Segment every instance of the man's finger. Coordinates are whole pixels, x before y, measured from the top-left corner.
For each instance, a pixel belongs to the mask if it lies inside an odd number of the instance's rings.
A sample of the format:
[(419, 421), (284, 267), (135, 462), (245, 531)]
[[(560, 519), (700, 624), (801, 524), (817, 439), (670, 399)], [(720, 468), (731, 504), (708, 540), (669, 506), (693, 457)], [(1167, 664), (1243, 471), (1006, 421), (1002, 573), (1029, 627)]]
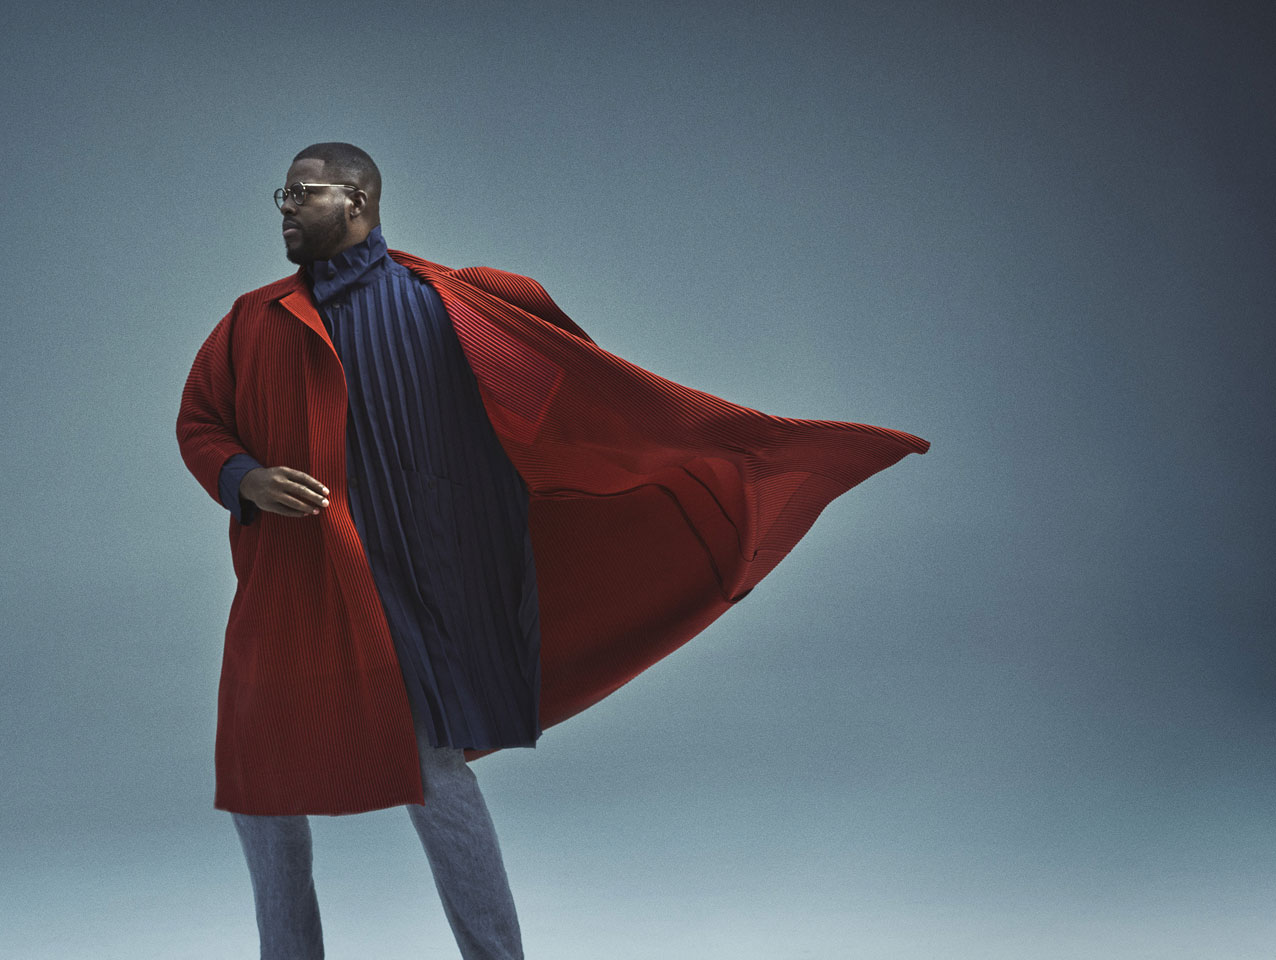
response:
[(324, 494), (328, 494), (328, 488), (319, 481), (313, 477), (300, 470), (293, 468), (280, 466), (280, 469), (288, 478), (292, 480), (313, 488)]
[(289, 487), (285, 488), (287, 493), (297, 499), (317, 507), (327, 506), (328, 500), (318, 491), (300, 484), (290, 482)]
[(317, 508), (313, 505), (309, 504), (286, 493), (276, 493), (275, 502), (279, 505), (299, 512), (300, 515), (312, 514)]
[(269, 512), (288, 517), (301, 517), (310, 515), (310, 510), (301, 511), (295, 510), (281, 504), (273, 502), (269, 502), (264, 505), (260, 505), (261, 509)]

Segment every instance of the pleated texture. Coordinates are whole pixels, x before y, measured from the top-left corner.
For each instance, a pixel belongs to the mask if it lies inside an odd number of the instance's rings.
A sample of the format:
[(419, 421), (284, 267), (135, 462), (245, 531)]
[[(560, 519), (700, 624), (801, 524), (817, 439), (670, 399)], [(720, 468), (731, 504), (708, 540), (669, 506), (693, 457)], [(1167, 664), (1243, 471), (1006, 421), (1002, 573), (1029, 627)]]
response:
[(294, 466), (321, 480), (330, 490), (330, 507), (319, 517), (289, 518), (263, 511), (253, 525), (230, 522), (230, 543), (237, 584), (227, 624), (218, 699), (215, 808), (252, 814), (353, 813), (422, 800), (421, 774), (406, 761), (417, 752), (409, 703), (376, 587), (348, 505), (345, 462), (346, 388), (341, 366), (316, 316), (317, 330), (280, 304), (291, 296), (310, 302), (295, 276), (242, 296), (200, 347), (184, 388), (176, 431), (186, 465), (207, 492), (215, 497), (220, 466), (235, 453), (248, 452), (264, 464)]
[[(660, 377), (601, 349), (529, 278), (486, 267), (449, 271), (438, 285), (505, 448), (532, 492), (530, 523), (538, 564), (542, 653), (541, 723), (545, 729), (592, 705), (686, 642), (746, 595), (800, 540), (826, 505), (842, 493), (910, 453), (926, 453), (930, 443), (911, 434), (865, 424), (774, 417)], [(390, 251), (422, 276), (436, 276), (437, 265)]]
[(441, 301), (431, 286), (385, 256), (320, 305), (346, 376), (348, 403), (346, 442), (349, 504), (368, 556), (413, 709), (431, 744), (474, 749), (533, 745), (539, 736), (540, 640), (534, 561), (528, 525), (528, 494), (487, 419), (475, 380)]
[[(746, 595), (793, 548), (828, 503), (869, 476), (930, 445), (912, 434), (863, 424), (773, 417), (661, 378), (598, 347), (531, 279), (487, 268), (451, 269), (392, 250), (392, 256), (439, 292), (495, 435), (530, 495), (528, 520), (535, 563), (540, 627), (540, 726), (545, 729), (591, 706), (690, 639)], [(300, 273), (243, 296), (200, 348), (183, 394), (177, 433), (186, 464), (215, 502), (219, 467), (234, 453), (248, 451), (263, 463), (296, 465), (329, 485), (331, 506), (318, 517), (296, 520), (266, 514), (248, 528), (231, 521), (232, 552), (239, 583), (227, 628), (218, 715), (216, 807), (244, 813), (349, 813), (422, 800), (411, 713), (384, 611), (351, 513), (345, 460), (346, 388), (341, 365)]]

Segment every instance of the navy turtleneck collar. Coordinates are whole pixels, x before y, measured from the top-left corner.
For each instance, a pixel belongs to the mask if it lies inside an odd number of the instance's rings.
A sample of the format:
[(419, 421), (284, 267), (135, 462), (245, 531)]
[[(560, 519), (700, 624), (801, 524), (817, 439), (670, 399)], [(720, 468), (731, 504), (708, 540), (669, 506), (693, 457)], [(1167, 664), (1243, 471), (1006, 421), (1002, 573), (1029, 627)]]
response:
[(388, 267), (388, 248), (382, 234), (381, 227), (377, 224), (364, 240), (345, 249), (329, 260), (317, 260), (310, 263), (308, 271), (312, 282), (313, 295), (316, 301), (322, 304), (335, 298), (352, 287), (359, 286), (371, 281), (375, 275)]

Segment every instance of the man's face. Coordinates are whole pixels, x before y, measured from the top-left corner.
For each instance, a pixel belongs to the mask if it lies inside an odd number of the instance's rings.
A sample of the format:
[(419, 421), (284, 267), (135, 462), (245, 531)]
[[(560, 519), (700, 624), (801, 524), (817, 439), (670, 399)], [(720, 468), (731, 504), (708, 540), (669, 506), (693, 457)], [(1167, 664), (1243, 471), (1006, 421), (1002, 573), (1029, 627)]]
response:
[[(340, 188), (325, 187), (308, 189), (304, 203), (299, 206), (290, 198), (285, 198), (281, 210), (283, 218), (282, 226), (287, 259), (298, 264), (329, 259), (345, 247), (350, 228), (347, 212), (347, 199), (351, 191)], [(324, 161), (307, 158), (296, 161), (289, 167), (284, 183), (285, 187), (295, 182), (318, 183), (340, 182), (340, 178), (334, 178), (324, 175)]]

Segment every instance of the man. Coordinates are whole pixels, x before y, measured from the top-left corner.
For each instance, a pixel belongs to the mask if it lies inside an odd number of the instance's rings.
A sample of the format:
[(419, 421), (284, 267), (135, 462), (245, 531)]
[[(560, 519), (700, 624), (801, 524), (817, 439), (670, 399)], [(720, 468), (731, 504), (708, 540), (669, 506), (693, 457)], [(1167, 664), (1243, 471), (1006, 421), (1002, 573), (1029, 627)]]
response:
[(230, 538), (238, 585), (229, 617), (218, 702), (216, 807), (232, 812), (252, 878), (263, 957), (322, 957), (307, 814), (339, 815), (405, 804), (423, 844), (452, 930), (465, 958), (522, 957), (519, 928), (494, 828), (467, 760), (503, 747), (534, 746), (543, 729), (585, 709), (691, 638), (742, 598), (787, 554), (829, 501), (872, 474), (930, 445), (911, 434), (861, 424), (776, 418), (657, 377), (601, 349), (531, 279), (487, 268), (454, 270), (388, 248), (380, 231), (381, 174), (367, 153), (347, 143), (319, 143), (298, 152), (277, 195), (286, 253), (298, 272), (240, 297), (200, 348), (183, 392), (176, 430), (184, 461), (206, 491), (231, 511)]

